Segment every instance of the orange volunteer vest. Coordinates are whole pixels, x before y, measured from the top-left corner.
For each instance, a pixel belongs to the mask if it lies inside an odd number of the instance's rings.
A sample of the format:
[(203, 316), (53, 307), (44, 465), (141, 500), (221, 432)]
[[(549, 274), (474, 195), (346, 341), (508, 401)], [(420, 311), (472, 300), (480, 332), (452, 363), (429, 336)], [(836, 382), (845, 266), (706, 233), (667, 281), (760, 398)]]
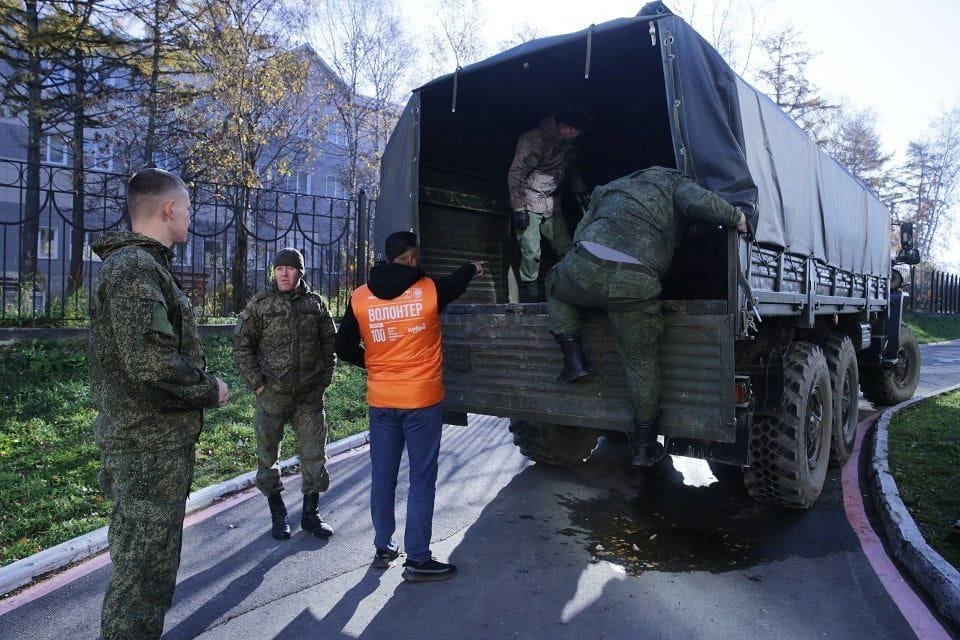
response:
[(367, 401), (370, 407), (406, 409), (424, 408), (441, 402), (444, 397), (442, 374), (442, 349), (438, 297), (435, 282), (424, 276), (396, 298), (391, 300), (378, 299), (365, 284), (352, 294), (351, 305), (359, 326), (365, 349), (365, 363), (367, 371)]

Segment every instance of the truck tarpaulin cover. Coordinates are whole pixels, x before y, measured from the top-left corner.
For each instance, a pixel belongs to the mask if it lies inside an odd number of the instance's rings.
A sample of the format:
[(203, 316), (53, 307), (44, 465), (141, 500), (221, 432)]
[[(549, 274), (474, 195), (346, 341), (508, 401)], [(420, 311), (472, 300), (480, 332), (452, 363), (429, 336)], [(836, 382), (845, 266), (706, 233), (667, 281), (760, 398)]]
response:
[(648, 3), (635, 18), (619, 19), (576, 33), (534, 40), (462, 69), (458, 74), (441, 77), (414, 92), (384, 152), (375, 230), (377, 242), (396, 229), (417, 229), (422, 92), (439, 91), (455, 96), (454, 83), (470, 81), (473, 90), (485, 89), (492, 96), (503, 89), (496, 83), (498, 69), (511, 69), (533, 55), (548, 55), (552, 49), (568, 51), (571, 45), (582, 46), (589, 34), (616, 36), (618, 31), (631, 37), (603, 39), (607, 46), (623, 47), (622, 54), (611, 57), (624, 63), (623, 83), (650, 83), (650, 78), (637, 78), (626, 66), (642, 44), (650, 47), (647, 24), (656, 23), (664, 74), (657, 79), (668, 108), (676, 165), (701, 184), (752, 213), (750, 222), (759, 243), (805, 257), (809, 256), (844, 270), (879, 276), (890, 274), (889, 211), (865, 186), (819, 148), (777, 105), (737, 76), (715, 50), (688, 25), (659, 2)]

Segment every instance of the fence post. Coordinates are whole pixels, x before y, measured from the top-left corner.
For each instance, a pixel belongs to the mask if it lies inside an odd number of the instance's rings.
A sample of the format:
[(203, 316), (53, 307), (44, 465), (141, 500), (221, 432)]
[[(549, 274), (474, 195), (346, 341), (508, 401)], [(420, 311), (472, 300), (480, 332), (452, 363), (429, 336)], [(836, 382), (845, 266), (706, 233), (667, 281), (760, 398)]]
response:
[(916, 311), (916, 282), (915, 265), (910, 265), (910, 311)]
[(366, 206), (367, 201), (365, 190), (360, 188), (357, 199), (356, 259), (356, 278), (358, 287), (366, 284), (367, 266), (367, 255), (368, 255), (366, 234), (367, 228), (366, 213), (367, 215)]

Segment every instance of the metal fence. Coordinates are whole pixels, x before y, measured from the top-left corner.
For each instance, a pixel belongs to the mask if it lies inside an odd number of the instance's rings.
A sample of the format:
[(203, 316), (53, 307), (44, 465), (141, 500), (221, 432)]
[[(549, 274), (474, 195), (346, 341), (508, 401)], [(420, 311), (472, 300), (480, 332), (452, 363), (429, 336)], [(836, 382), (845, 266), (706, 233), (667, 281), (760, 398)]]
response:
[[(293, 246), (304, 252), (306, 265), (305, 280), (328, 299), (334, 313), (342, 312), (353, 288), (362, 283), (372, 257), (369, 247), (375, 205), (362, 191), (354, 197), (345, 199), (272, 189), (258, 189), (199, 182), (190, 185), (194, 217), (187, 242), (175, 247), (174, 273), (194, 303), (198, 319), (206, 322), (229, 321), (257, 289), (269, 285), (273, 257), (278, 249)], [(0, 263), (3, 269), (0, 281), (0, 323), (8, 325), (44, 324), (65, 326), (85, 324), (102, 259), (90, 248), (104, 233), (128, 228), (124, 215), (126, 175), (98, 170), (85, 171), (82, 183), (82, 198), (77, 198), (72, 168), (42, 165), (40, 185), (40, 210), (36, 274), (25, 274), (21, 246), (24, 237), (27, 163), (0, 159)]]
[(960, 314), (960, 275), (947, 272), (921, 264), (910, 267), (905, 274), (904, 290), (911, 293), (907, 303), (907, 308), (913, 311), (937, 314)]

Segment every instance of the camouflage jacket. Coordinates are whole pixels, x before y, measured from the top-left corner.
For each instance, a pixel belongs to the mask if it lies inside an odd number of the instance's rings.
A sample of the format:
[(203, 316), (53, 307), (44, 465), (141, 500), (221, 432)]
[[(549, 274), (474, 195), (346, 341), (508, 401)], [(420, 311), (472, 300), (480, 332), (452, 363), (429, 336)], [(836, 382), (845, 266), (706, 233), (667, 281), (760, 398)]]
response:
[(330, 383), (335, 366), (334, 343), (335, 327), (323, 298), (318, 294), (312, 292), (302, 280), (300, 286), (293, 292), (281, 292), (274, 286), (255, 295), (248, 303), (238, 319), (234, 337), (234, 357), (238, 369), (248, 386), (254, 390), (265, 384), (277, 392), (288, 394), (302, 393), (317, 389), (325, 389)]
[(667, 270), (681, 238), (680, 218), (690, 221), (734, 227), (739, 221), (740, 211), (712, 192), (702, 187), (679, 171), (661, 167), (652, 167), (618, 179), (597, 188), (592, 192), (588, 208), (574, 235), (574, 242), (591, 241), (616, 250), (635, 258), (662, 277)]
[(519, 138), (514, 157), (508, 173), (508, 186), (512, 208), (516, 210), (525, 209), (535, 213), (548, 214), (557, 212), (559, 203), (557, 193), (565, 178), (569, 176), (570, 186), (575, 194), (586, 190), (583, 181), (573, 164), (579, 149), (575, 142), (560, 139), (553, 115), (544, 118), (537, 128), (525, 133)]
[(170, 271), (171, 250), (145, 235), (119, 231), (105, 236), (93, 245), (93, 249), (103, 260), (93, 303), (88, 354), (94, 403), (99, 413), (94, 422), (96, 441), (106, 451), (137, 451), (180, 448), (196, 442), (202, 427), (202, 408), (217, 406), (218, 390), (215, 378), (204, 372), (205, 362), (191, 303)]

